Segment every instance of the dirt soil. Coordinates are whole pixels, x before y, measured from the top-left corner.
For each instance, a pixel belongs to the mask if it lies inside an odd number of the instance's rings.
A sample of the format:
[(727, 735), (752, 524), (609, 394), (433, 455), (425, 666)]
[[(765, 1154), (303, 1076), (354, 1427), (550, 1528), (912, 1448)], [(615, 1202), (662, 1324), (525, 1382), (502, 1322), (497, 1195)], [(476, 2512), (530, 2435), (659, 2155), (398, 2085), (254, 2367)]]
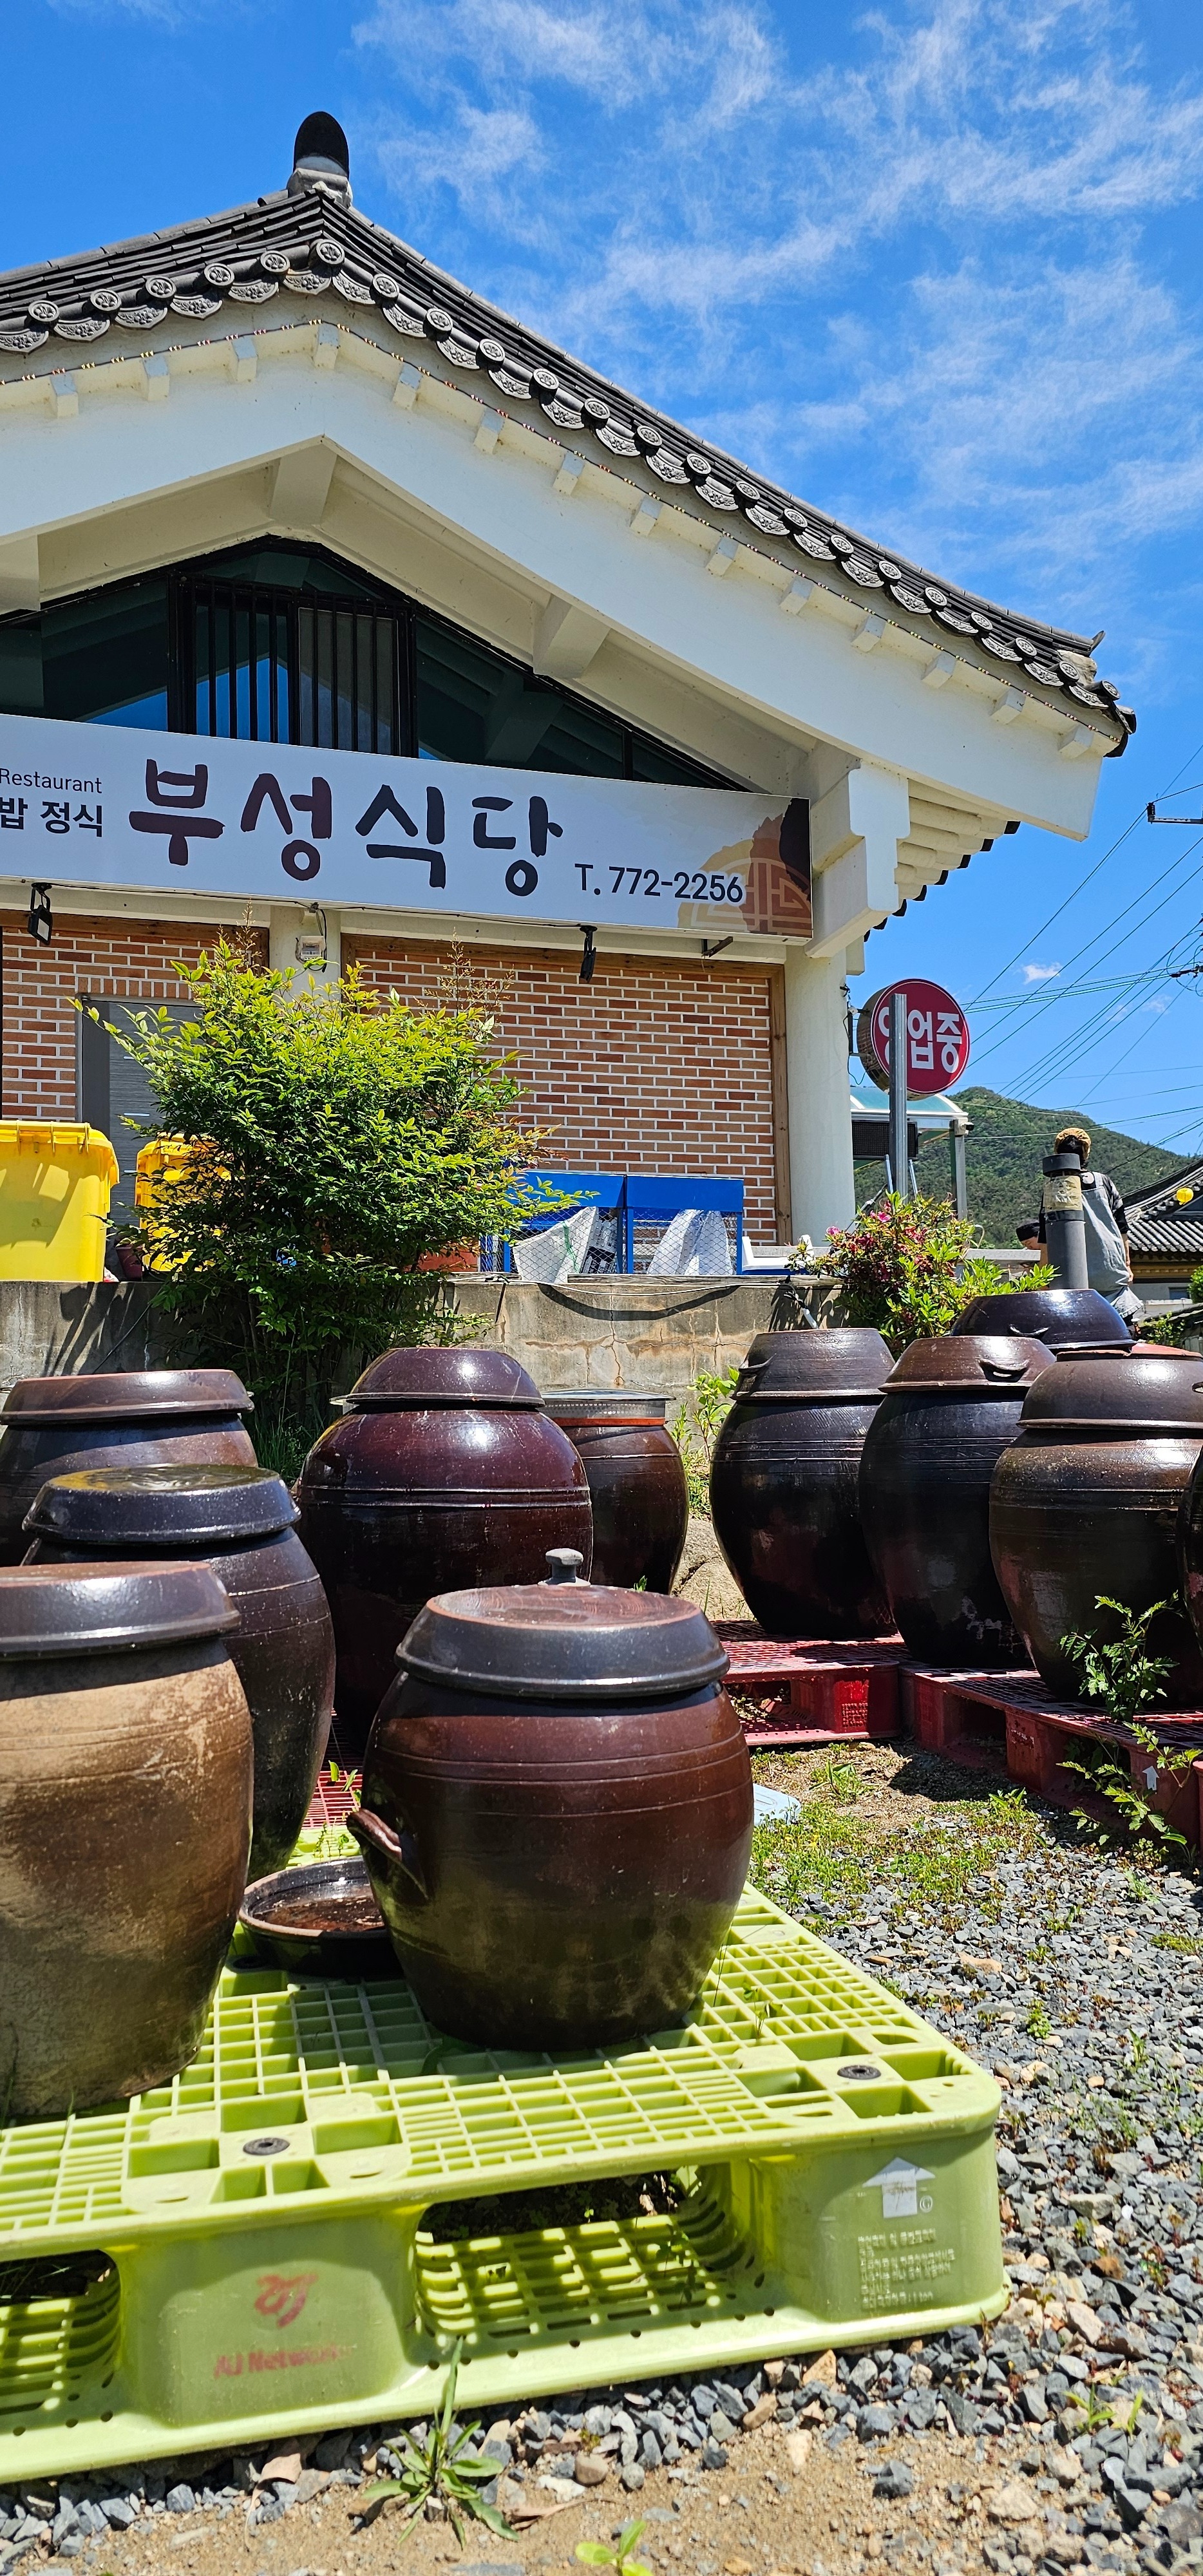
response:
[[(897, 2570), (972, 2571), (984, 2566), (980, 2543), (998, 2531), (987, 2517), (986, 2497), (1015, 2474), (1026, 2443), (1021, 2432), (964, 2445), (933, 2435), (862, 2446), (853, 2437), (832, 2451), (816, 2433), (800, 2471), (790, 2463), (800, 2437), (769, 2424), (742, 2439), (728, 2473), (673, 2479), (666, 2470), (651, 2473), (638, 2496), (626, 2496), (614, 2476), (527, 2532), (507, 2541), (478, 2523), (466, 2526), (463, 2552), (446, 2526), (419, 2521), (404, 2544), (404, 2566), (416, 2576), (453, 2566), (464, 2576), (500, 2576), (502, 2570), (576, 2571), (575, 2547), (582, 2540), (609, 2542), (620, 2526), (642, 2515), (647, 2523), (635, 2551), (648, 2567), (707, 2576), (853, 2576), (878, 2560)], [(337, 2487), (279, 2523), (247, 2533), (240, 2513), (223, 2521), (194, 2513), (184, 2531), (165, 2533), (162, 2518), (113, 2538), (103, 2562), (117, 2576), (143, 2576), (152, 2569), (178, 2576), (353, 2576), (380, 2576), (400, 2563), (394, 2508), (357, 2532), (360, 2499), (354, 2490)], [(914, 2472), (914, 2492), (901, 2502), (876, 2501), (872, 2489), (887, 2459), (906, 2460)]]

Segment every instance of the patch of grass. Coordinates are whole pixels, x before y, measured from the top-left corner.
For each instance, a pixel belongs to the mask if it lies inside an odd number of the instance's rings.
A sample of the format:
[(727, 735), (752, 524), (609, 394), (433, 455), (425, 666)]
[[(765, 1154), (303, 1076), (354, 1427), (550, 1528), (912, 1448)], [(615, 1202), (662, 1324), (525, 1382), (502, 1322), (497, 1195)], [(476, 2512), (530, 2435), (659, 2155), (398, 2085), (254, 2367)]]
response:
[(259, 1464), (280, 1475), (289, 1487), (296, 1481), (311, 1447), (337, 1417), (328, 1405), (316, 1399), (295, 1406), (275, 1393), (260, 1395), (250, 1425)]
[(1042, 2040), (1048, 2038), (1051, 2033), (1053, 2025), (1045, 2008), (1039, 2001), (1030, 2007), (1026, 2020), (1026, 2029), (1035, 2039)]
[(1152, 1946), (1182, 1954), (1195, 1956), (1203, 1954), (1203, 1938), (1170, 1932), (1168, 1933), (1155, 1933), (1151, 1936)]
[(804, 1914), (811, 1896), (853, 1910), (871, 1889), (886, 1887), (897, 1905), (950, 1909), (972, 1894), (975, 1905), (989, 1916), (1001, 1911), (1001, 1891), (992, 1879), (999, 1860), (1024, 1856), (1035, 1847), (1040, 1829), (1020, 1790), (1002, 1791), (985, 1799), (943, 1805), (938, 1813), (919, 1810), (898, 1825), (854, 1811), (828, 1794), (812, 1794), (813, 1770), (808, 1784), (799, 1783), (800, 1817), (758, 1827), (754, 1836), (751, 1869), (753, 1883), (793, 1914)]
[(841, 1806), (855, 1804), (862, 1795), (862, 1779), (856, 1762), (833, 1747), (812, 1769), (810, 1776), (820, 1793)]

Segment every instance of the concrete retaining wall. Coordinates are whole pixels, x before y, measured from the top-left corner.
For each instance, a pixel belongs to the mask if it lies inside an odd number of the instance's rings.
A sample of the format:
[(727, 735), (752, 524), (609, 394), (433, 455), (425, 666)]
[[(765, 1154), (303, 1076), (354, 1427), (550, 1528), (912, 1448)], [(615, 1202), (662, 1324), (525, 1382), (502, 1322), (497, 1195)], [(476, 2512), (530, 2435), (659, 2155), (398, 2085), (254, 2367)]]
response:
[(31, 1281), (0, 1281), (0, 1390), (8, 1390), (18, 1379), (34, 1376), (132, 1370), (165, 1365), (166, 1352), (152, 1287), (148, 1282), (78, 1284)]
[[(623, 1388), (664, 1395), (676, 1402), (688, 1395), (698, 1370), (720, 1370), (742, 1360), (754, 1335), (770, 1327), (776, 1282), (769, 1280), (642, 1280), (637, 1277), (556, 1286), (459, 1274), (447, 1283), (470, 1339), (510, 1350), (544, 1390)], [(140, 1369), (170, 1363), (169, 1339), (150, 1282), (86, 1285), (0, 1281), (0, 1392), (24, 1376)], [(350, 1383), (364, 1362), (350, 1353), (337, 1383)], [(811, 1292), (817, 1313), (830, 1303), (830, 1292)]]
[[(742, 1361), (754, 1336), (770, 1328), (777, 1282), (771, 1279), (669, 1280), (629, 1277), (545, 1286), (509, 1278), (499, 1281), (464, 1274), (454, 1280), (456, 1303), (474, 1341), (502, 1346), (523, 1364), (543, 1391), (620, 1388), (664, 1395), (676, 1403), (688, 1395), (699, 1370), (720, 1371)], [(816, 1314), (831, 1304), (831, 1292), (810, 1292)]]

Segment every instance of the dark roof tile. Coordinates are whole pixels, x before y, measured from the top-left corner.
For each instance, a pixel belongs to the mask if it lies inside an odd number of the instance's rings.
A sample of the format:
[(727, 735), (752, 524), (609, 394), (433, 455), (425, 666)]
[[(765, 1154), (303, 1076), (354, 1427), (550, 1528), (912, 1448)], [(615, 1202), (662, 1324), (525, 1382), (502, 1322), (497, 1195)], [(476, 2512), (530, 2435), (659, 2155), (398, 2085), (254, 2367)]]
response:
[(424, 339), (466, 384), (485, 375), (508, 405), (538, 410), (557, 431), (594, 442), (602, 454), (640, 464), (650, 480), (721, 531), (738, 516), (778, 561), (830, 566), (822, 577), (849, 596), (883, 590), (908, 627), (955, 635), (1043, 695), (1071, 699), (1121, 752), (1136, 722), (1112, 684), (1098, 682), (1088, 639), (1013, 614), (930, 576), (759, 477), (717, 449), (692, 445), (690, 434), (464, 287), (350, 205), (346, 191), (320, 180), (299, 186), (241, 208), (0, 277), (0, 380), (29, 373), (28, 361), (48, 346), (64, 358), (115, 333), (132, 339), (210, 322), (228, 304), (232, 319), (270, 304), (307, 311), (324, 296), (400, 351)]

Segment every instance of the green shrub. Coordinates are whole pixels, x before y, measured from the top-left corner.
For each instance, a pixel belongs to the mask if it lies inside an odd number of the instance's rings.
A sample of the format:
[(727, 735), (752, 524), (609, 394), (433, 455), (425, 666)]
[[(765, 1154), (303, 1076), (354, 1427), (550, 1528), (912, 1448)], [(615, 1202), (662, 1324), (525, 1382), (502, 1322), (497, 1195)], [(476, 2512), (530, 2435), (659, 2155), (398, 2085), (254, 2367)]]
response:
[(165, 1011), (131, 1013), (132, 1034), (120, 1041), (143, 1068), (159, 1115), (151, 1133), (184, 1138), (194, 1148), (181, 1174), (162, 1186), (142, 1229), (171, 1313), (287, 1410), (320, 1401), (343, 1347), (374, 1353), (396, 1342), (457, 1337), (440, 1273), (418, 1269), (423, 1257), (525, 1228), (539, 1209), (563, 1204), (559, 1196), (515, 1182), (540, 1140), (511, 1123), (517, 1085), (494, 1049), (492, 1021), (476, 1007), (413, 1011), (393, 993), (381, 998), (353, 970), (329, 990), (249, 966), (236, 948), (222, 943), (194, 967), (175, 970), (189, 988), (195, 1015), (177, 1026)]
[(1014, 1293), (1017, 1289), (1048, 1284), (1055, 1274), (1045, 1265), (1028, 1270), (1020, 1280), (975, 1253), (981, 1230), (969, 1220), (958, 1218), (947, 1202), (886, 1192), (876, 1207), (859, 1215), (849, 1227), (830, 1230), (827, 1250), (807, 1265), (822, 1276), (842, 1275), (844, 1318), (848, 1325), (876, 1327), (896, 1353), (914, 1339), (947, 1333), (968, 1304), (979, 1295)]
[(710, 1470), (715, 1442), (722, 1423), (728, 1413), (740, 1371), (736, 1365), (722, 1373), (699, 1371), (694, 1378), (692, 1419), (685, 1403), (680, 1406), (671, 1426), (685, 1469), (691, 1515), (708, 1517), (710, 1512)]

